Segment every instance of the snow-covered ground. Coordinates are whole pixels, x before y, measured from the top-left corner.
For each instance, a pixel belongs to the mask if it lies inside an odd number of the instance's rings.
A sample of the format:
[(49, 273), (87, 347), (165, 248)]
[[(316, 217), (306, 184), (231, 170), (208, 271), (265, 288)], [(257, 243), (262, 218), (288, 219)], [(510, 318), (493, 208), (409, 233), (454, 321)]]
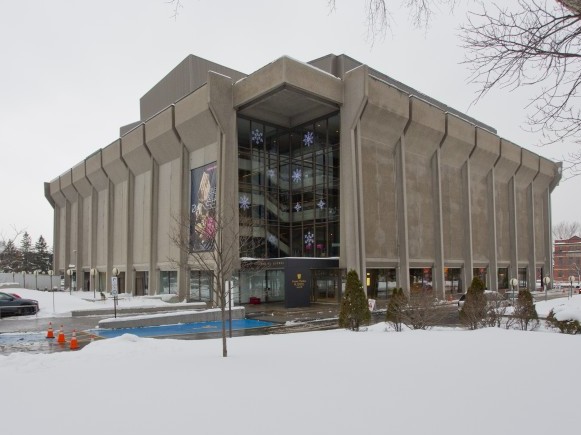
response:
[[(68, 292), (48, 292), (18, 288), (2, 288), (0, 292), (13, 293), (17, 294), (22, 298), (37, 300), (41, 310), (35, 315), (40, 318), (55, 317), (65, 317), (70, 316), (72, 310), (91, 310), (99, 308), (108, 308), (113, 309), (114, 300), (110, 297), (102, 301), (98, 291), (95, 299), (93, 292), (87, 292), (79, 291), (70, 293)], [(138, 297), (131, 297), (130, 295), (120, 294), (117, 303), (118, 308), (149, 306), (161, 306), (169, 304), (158, 298)]]
[[(80, 350), (50, 354), (15, 353), (0, 357), (0, 402), (2, 434), (123, 434), (158, 435), (162, 433), (245, 434), (343, 434), (378, 433), (415, 434), (562, 434), (578, 432), (581, 421), (579, 416), (581, 381), (581, 337), (543, 332), (525, 332), (495, 328), (473, 331), (444, 329), (395, 333), (382, 323), (358, 333), (340, 330), (279, 335), (240, 337), (229, 340), (229, 358), (222, 358), (220, 340), (193, 341), (142, 339), (129, 335), (92, 343)], [(567, 309), (580, 309), (581, 295), (570, 299), (549, 301), (544, 307), (537, 304), (539, 312), (564, 303)]]

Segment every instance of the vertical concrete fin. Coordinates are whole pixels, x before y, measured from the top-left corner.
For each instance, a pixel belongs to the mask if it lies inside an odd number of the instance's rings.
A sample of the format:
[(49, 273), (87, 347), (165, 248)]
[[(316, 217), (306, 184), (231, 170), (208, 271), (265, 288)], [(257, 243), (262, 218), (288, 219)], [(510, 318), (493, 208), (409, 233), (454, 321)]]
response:
[(489, 239), (491, 242), (489, 254), (488, 281), (489, 279), (488, 288), (494, 290), (498, 290), (498, 255), (497, 236), (496, 213), (496, 191), (495, 168), (493, 165), (487, 177), (488, 191), (488, 205), (489, 215), (491, 217), (489, 224)]

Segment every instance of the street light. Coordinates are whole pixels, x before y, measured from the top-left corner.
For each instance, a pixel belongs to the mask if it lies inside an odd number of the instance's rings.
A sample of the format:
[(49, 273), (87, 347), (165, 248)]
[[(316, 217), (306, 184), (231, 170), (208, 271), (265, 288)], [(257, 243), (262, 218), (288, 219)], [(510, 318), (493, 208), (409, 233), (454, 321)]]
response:
[(54, 271), (49, 269), (48, 274), (50, 278), (50, 285), (52, 294), (53, 310), (53, 314), (55, 311), (55, 305), (54, 294), (55, 292), (53, 287), (52, 278), (54, 274)]
[(543, 280), (545, 287), (545, 301), (547, 301), (547, 294), (548, 288), (550, 284), (551, 280), (549, 276), (545, 276), (543, 279)]
[(518, 281), (517, 278), (513, 278), (510, 280), (510, 284), (512, 288), (512, 293), (513, 305), (514, 307), (515, 299), (515, 295), (516, 289), (518, 285)]
[(118, 276), (120, 272), (118, 268), (114, 267), (112, 270), (113, 277), (112, 282), (111, 293), (113, 297), (114, 303), (114, 316), (116, 319), (116, 307), (117, 303), (118, 287)]
[(68, 268), (70, 269), (67, 269), (66, 273), (69, 277), (69, 285), (70, 293), (72, 296), (72, 277), (74, 273), (74, 269), (72, 268)]
[(570, 291), (569, 298), (571, 298), (573, 293), (572, 287), (573, 285), (574, 280), (575, 282), (575, 277), (571, 275), (572, 276), (569, 276), (570, 287)]

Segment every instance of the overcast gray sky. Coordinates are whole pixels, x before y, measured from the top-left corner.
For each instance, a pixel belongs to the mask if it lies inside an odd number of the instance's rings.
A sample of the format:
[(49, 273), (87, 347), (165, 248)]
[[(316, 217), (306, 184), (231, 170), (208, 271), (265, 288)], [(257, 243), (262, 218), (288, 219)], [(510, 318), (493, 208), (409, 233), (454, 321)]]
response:
[[(244, 0), (185, 0), (177, 20), (171, 19), (172, 9), (164, 0), (104, 0), (96, 1), (34, 0), (20, 1), (0, 0), (0, 146), (1, 154), (0, 181), (0, 236), (11, 237), (14, 228), (28, 231), (35, 242), (41, 234), (52, 244), (53, 218), (52, 208), (44, 197), (43, 183), (52, 180), (97, 150), (113, 142), (119, 136), (119, 127), (139, 119), (139, 98), (190, 53), (249, 74), (284, 54), (305, 62), (329, 53), (344, 53), (385, 73), (497, 129), (499, 135), (550, 159), (559, 160), (574, 147), (565, 145), (537, 148), (538, 137), (523, 130), (526, 118), (526, 104), (533, 93), (533, 89), (521, 88), (514, 92), (496, 90), (476, 105), (470, 106), (477, 88), (467, 83), (469, 74), (457, 36), (459, 23), (465, 18), (461, 4), (452, 16), (446, 9), (436, 17), (428, 31), (414, 30), (408, 21), (406, 12), (394, 11), (392, 32), (372, 46), (367, 40), (363, 1), (337, 0), (337, 11), (330, 14), (325, 0)], [(581, 181), (579, 177), (562, 183), (553, 194), (553, 221), (581, 220), (581, 205), (576, 191)]]

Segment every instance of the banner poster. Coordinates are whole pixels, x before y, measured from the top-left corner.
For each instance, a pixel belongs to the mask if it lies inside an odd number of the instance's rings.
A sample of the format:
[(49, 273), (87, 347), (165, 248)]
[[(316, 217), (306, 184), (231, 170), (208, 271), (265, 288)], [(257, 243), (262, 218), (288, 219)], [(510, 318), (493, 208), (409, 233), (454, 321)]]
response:
[(209, 251), (213, 249), (214, 243), (214, 238), (217, 230), (216, 213), (216, 187), (217, 163), (213, 162), (204, 166), (197, 168), (191, 170), (191, 204), (190, 227), (190, 241), (193, 252)]

